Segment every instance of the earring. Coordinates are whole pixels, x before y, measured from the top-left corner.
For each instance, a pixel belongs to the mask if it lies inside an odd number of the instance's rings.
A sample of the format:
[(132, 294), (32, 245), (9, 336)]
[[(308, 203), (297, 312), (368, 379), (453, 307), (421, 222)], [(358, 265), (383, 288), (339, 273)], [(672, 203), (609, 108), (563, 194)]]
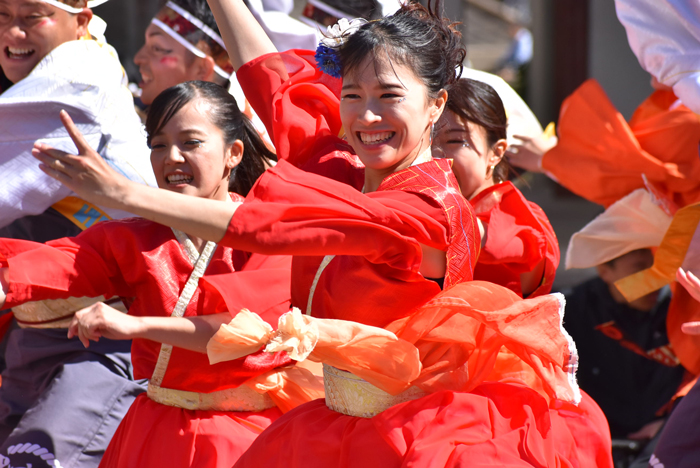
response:
[(429, 137), (429, 146), (432, 146), (434, 129), (434, 124), (431, 120), (431, 125)]
[(493, 172), (495, 168), (495, 165), (492, 165), (488, 167), (487, 168), (485, 179), (486, 180), (490, 179), (493, 175)]

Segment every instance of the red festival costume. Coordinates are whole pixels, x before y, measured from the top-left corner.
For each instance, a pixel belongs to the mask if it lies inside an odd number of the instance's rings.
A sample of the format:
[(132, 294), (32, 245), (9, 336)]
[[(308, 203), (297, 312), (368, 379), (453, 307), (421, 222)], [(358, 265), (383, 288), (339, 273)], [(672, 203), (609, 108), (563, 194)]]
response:
[[(281, 162), (263, 175), (232, 219), (222, 244), (263, 254), (293, 254), (292, 304), (311, 314), (304, 321), (331, 320), (325, 330), (351, 330), (350, 339), (312, 351), (311, 358), (350, 371), (397, 398), (413, 390), (424, 396), (394, 405), (372, 417), (355, 417), (326, 407), (339, 396), (335, 393), (290, 411), (265, 431), (237, 463), (237, 467), (361, 466), (365, 467), (434, 466), (611, 466), (608, 425), (597, 406), (586, 396), (578, 407), (568, 402), (577, 400), (577, 387), (570, 382), (576, 355), (561, 328), (560, 301), (551, 295), (525, 301), (499, 285), (470, 281), (478, 253), (479, 237), (471, 207), (461, 195), (447, 159), (418, 164), (388, 176), (375, 193), (361, 194), (363, 174), (356, 156), (337, 136), (341, 130), (337, 110), (340, 82), (320, 73), (313, 65), (313, 52), (299, 52), (258, 58), (240, 69), (237, 76), (274, 140)], [(447, 252), (445, 291), (418, 273), (422, 258), (420, 243)], [(389, 360), (391, 346), (406, 352), (401, 359)], [(388, 347), (370, 345), (378, 335), (392, 345)], [(369, 327), (377, 336), (368, 338), (362, 333)], [(307, 171), (293, 167), (285, 159)]]
[[(364, 184), (362, 165), (349, 146), (339, 142), (337, 136), (343, 131), (338, 111), (341, 82), (321, 72), (310, 64), (287, 55), (282, 55), (277, 58), (265, 60), (270, 73), (258, 73), (251, 63), (241, 69), (249, 73), (256, 73), (254, 77), (239, 75), (239, 80), (248, 98), (268, 130), (276, 146), (278, 157), (302, 169), (348, 183), (359, 190)], [(546, 216), (539, 206), (526, 200), (516, 187), (508, 182), (485, 190), (472, 201), (475, 213), (483, 222), (495, 224), (477, 262), (474, 278), (492, 282), (507, 287), (522, 296), (519, 274), (531, 271), (543, 262), (543, 281), (528, 297), (550, 293), (560, 256), (556, 236)], [(270, 95), (261, 90), (271, 90)], [(285, 67), (289, 67), (292, 73), (288, 73)]]
[(492, 282), (503, 286), (523, 297), (520, 274), (542, 269), (542, 279), (536, 289), (527, 296), (534, 297), (550, 293), (560, 258), (559, 245), (554, 231), (544, 211), (536, 204), (527, 200), (519, 190), (510, 182), (502, 182), (486, 189), (470, 200), (476, 215), (488, 228), (488, 234), (474, 273), (474, 279)]
[[(170, 316), (181, 292), (193, 269), (192, 260), (171, 229), (146, 220), (134, 218), (100, 223), (74, 238), (60, 239), (43, 244), (9, 239), (0, 241), (0, 266), (9, 266), (10, 284), (6, 305), (10, 307), (29, 301), (77, 296), (120, 296), (132, 301), (128, 313), (138, 316)], [(257, 412), (192, 410), (158, 403), (143, 394), (137, 398), (119, 427), (99, 466), (119, 467), (150, 466), (189, 467), (230, 467), (264, 428), (282, 414), (276, 407)], [(214, 251), (207, 269), (185, 311), (184, 316), (211, 314), (248, 307), (260, 311), (263, 319), (275, 324), (280, 314), (289, 308), (289, 257), (251, 254), (220, 246)], [(279, 354), (257, 353), (241, 359), (211, 366), (205, 354), (174, 347), (161, 384), (162, 388), (209, 394), (239, 387), (243, 382), (289, 362), (286, 356)], [(135, 379), (151, 378), (162, 345), (146, 339), (133, 339), (132, 356)], [(229, 294), (226, 304), (211, 287), (223, 282)]]

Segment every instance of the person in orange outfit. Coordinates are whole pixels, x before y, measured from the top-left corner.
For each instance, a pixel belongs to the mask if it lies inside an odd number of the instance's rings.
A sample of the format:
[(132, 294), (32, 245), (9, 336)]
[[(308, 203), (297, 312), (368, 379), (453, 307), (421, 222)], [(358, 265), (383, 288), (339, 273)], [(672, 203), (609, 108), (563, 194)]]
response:
[(670, 211), (700, 200), (700, 159), (698, 155), (698, 142), (700, 138), (700, 122), (695, 114), (678, 100), (671, 90), (661, 86), (638, 107), (628, 123), (614, 107), (599, 84), (592, 78), (583, 84), (563, 102), (558, 123), (558, 139), (527, 138), (522, 145), (513, 145), (508, 160), (514, 165), (531, 171), (544, 172), (570, 190), (588, 200), (606, 207), (638, 188), (649, 188), (667, 201)]

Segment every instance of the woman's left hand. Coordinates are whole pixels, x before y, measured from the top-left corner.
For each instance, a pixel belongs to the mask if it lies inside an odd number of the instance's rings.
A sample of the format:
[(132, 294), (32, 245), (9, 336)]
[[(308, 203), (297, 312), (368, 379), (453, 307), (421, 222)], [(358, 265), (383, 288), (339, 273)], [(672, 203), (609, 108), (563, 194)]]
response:
[(98, 342), (101, 337), (118, 340), (125, 340), (134, 338), (139, 336), (143, 328), (140, 318), (130, 316), (115, 309), (101, 302), (99, 302), (89, 307), (78, 311), (74, 316), (68, 329), (68, 339), (77, 336), (85, 347), (89, 347), (89, 342), (92, 341)]
[(507, 161), (512, 165), (531, 172), (542, 173), (542, 161), (544, 154), (555, 146), (558, 141), (556, 137), (547, 138), (543, 135), (535, 138), (526, 136), (514, 135), (514, 137), (522, 141), (521, 143), (512, 144), (506, 152)]
[[(690, 271), (685, 271), (681, 268), (679, 268), (676, 274), (676, 279), (688, 292), (696, 301), (700, 301), (700, 280)], [(700, 322), (687, 322), (682, 325), (682, 331), (687, 334), (696, 335), (700, 335)]]

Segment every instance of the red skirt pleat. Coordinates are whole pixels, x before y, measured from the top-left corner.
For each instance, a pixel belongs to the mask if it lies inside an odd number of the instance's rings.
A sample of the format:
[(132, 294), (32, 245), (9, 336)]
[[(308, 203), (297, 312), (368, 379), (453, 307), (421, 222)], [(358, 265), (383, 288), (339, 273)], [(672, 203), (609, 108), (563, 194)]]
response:
[(180, 468), (230, 468), (247, 449), (261, 432), (282, 414), (276, 407), (260, 412), (227, 412), (187, 410), (155, 403), (142, 393), (134, 402), (116, 432), (102, 459), (100, 467), (109, 468), (157, 467)]

